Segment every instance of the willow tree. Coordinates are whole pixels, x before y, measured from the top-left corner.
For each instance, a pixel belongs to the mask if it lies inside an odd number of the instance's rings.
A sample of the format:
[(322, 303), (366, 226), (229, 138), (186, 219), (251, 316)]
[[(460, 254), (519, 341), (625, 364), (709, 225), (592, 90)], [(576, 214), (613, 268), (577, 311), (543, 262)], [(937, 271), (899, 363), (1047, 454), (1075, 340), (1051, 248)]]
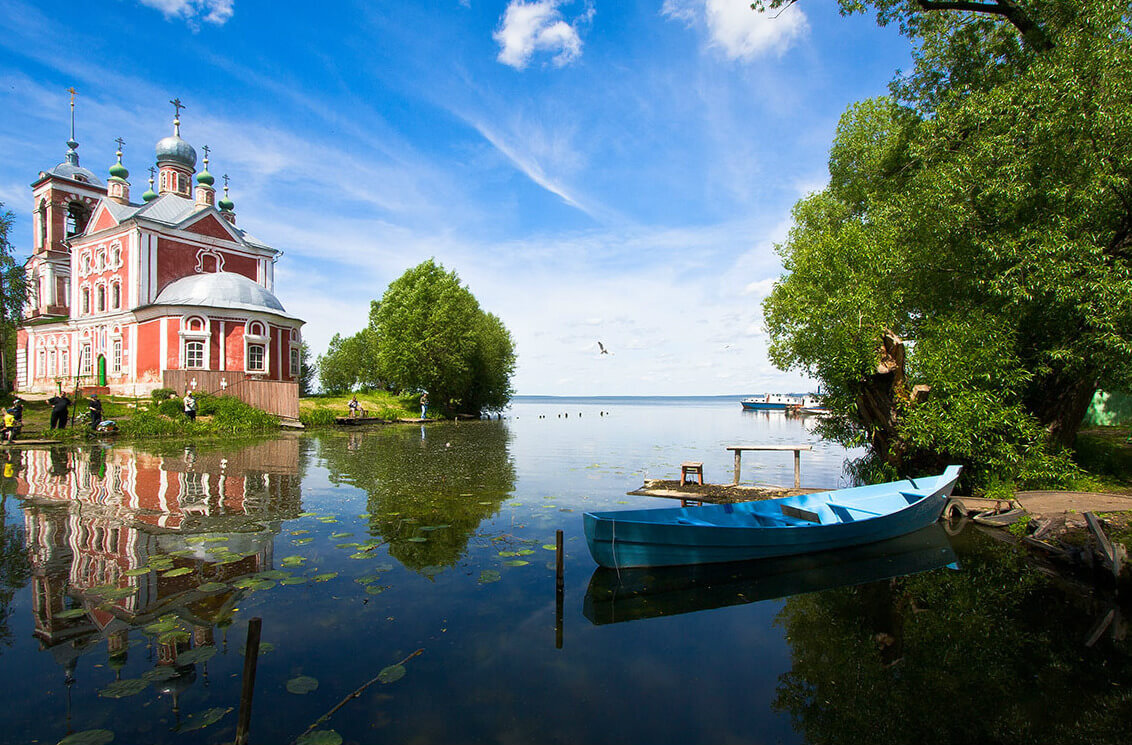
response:
[[(830, 153), (830, 186), (794, 207), (795, 226), (779, 250), (786, 272), (764, 305), (776, 365), (803, 369), (821, 381), (838, 416), (829, 430), (844, 439), (865, 436), (880, 460), (899, 471), (955, 459), (976, 467), (984, 479), (999, 476), (1042, 481), (1062, 469), (1049, 446), (1071, 444), (1096, 388), (1128, 389), (1132, 376), (1132, 10), (1119, 0), (958, 3), (876, 0), (880, 22), (897, 21), (915, 44), (915, 70), (893, 82), (892, 96), (852, 105), (843, 117)], [(1031, 25), (1024, 30), (1004, 14), (977, 11), (975, 6), (1015, 7)], [(865, 3), (842, 0), (843, 10), (861, 10)]]

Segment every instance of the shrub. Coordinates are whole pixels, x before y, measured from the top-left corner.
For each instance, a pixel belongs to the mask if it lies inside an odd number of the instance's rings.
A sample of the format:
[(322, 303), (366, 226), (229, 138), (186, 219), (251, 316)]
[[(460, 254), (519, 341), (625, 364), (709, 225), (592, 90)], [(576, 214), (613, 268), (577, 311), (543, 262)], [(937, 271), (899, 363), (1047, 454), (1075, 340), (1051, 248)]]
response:
[(156, 404), (160, 404), (165, 401), (177, 396), (177, 392), (170, 388), (156, 388), (151, 393), (151, 399)]
[(156, 406), (156, 412), (172, 419), (180, 418), (184, 416), (183, 409), (183, 405), (180, 400), (172, 399), (159, 401)]
[(338, 414), (332, 409), (324, 407), (318, 407), (308, 411), (302, 411), (300, 414), (300, 420), (306, 427), (319, 426), (328, 426), (334, 424)]
[(212, 418), (212, 425), (216, 430), (227, 433), (250, 432), (276, 429), (280, 426), (277, 418), (261, 410), (255, 408), (234, 397), (226, 396), (211, 396), (204, 399), (207, 404), (203, 407)]

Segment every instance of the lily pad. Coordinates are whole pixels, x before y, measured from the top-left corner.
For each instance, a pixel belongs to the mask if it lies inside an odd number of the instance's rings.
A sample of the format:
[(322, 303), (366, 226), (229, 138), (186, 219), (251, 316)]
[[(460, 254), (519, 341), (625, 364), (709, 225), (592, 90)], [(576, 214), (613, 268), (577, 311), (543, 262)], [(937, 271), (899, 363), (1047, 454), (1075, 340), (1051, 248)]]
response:
[(280, 563), (281, 566), (289, 567), (294, 566), (300, 566), (307, 561), (307, 557), (295, 555), (283, 557)]
[(139, 678), (114, 681), (99, 691), (99, 696), (107, 698), (122, 698), (134, 695), (142, 691), (149, 686), (149, 682)]
[(386, 586), (371, 584), (367, 584), (365, 587), (365, 592), (370, 595), (376, 595), (380, 594), (389, 588)]
[(168, 632), (160, 635), (158, 638), (159, 643), (163, 644), (167, 644), (187, 641), (190, 637), (189, 631), (179, 629), (177, 630)]
[[(271, 642), (260, 642), (258, 653), (261, 656), (274, 651), (275, 647)], [(245, 655), (246, 651), (246, 647), (242, 645), (238, 647), (238, 653), (241, 655)]]
[(521, 556), (531, 555), (535, 553), (535, 551), (530, 549), (521, 549), (516, 552), (516, 555)]
[(295, 745), (341, 745), (344, 739), (334, 730), (315, 730), (301, 736), (295, 740)]
[(495, 570), (483, 570), (478, 579), (478, 583), (485, 584), (496, 582), (501, 579), (501, 575), (499, 571)]
[(428, 541), (427, 537), (419, 536), (411, 537), (407, 539), (410, 542), (419, 543), (423, 543)]
[(182, 576), (193, 573), (193, 568), (189, 567), (181, 567), (164, 572), (161, 576), (165, 578), (169, 578)]
[(324, 582), (337, 577), (339, 572), (327, 572), (329, 573), (324, 573), (313, 576), (310, 579), (315, 582)]
[(315, 539), (311, 538), (301, 538), (292, 541), (292, 544), (297, 546), (304, 545), (311, 543)]
[(529, 565), (530, 562), (524, 560), (515, 559), (503, 563), (505, 566), (514, 567), (524, 566)]
[(513, 557), (518, 554), (514, 551), (507, 550), (498, 552), (499, 557)]
[(168, 554), (169, 556), (180, 557), (193, 556), (196, 552), (191, 549), (181, 549), (179, 550), (169, 551)]
[(546, 550), (551, 551), (557, 551), (557, 544), (543, 544), (541, 547)]
[(115, 740), (115, 736), (112, 731), (103, 729), (91, 729), (71, 734), (59, 741), (56, 745), (107, 745)]
[(404, 665), (398, 664), (389, 666), (380, 671), (378, 678), (382, 684), (389, 684), (397, 681), (404, 677), (407, 671)]
[(187, 732), (205, 728), (217, 722), (230, 712), (233, 711), (233, 707), (215, 707), (189, 715), (185, 720), (177, 729), (180, 732)]
[(229, 588), (227, 584), (218, 582), (208, 582), (201, 585), (197, 588), (200, 591), (207, 593)]
[(305, 529), (299, 530), (290, 531), (290, 535), (295, 536), (303, 535), (311, 533), (310, 531)]
[(339, 532), (331, 534), (330, 538), (335, 540), (348, 537), (352, 537), (354, 533), (346, 532)]
[(213, 645), (204, 645), (179, 654), (177, 657), (177, 663), (185, 665), (204, 662), (212, 658), (217, 652), (217, 648)]
[(452, 526), (449, 524), (439, 524), (441, 525), (425, 526), (421, 527), (421, 531), (431, 531), (450, 528)]
[(259, 578), (274, 580), (281, 580), (291, 576), (291, 573), (276, 569), (272, 570), (268, 570), (260, 572), (254, 576)]
[(361, 547), (361, 544), (356, 542), (348, 542), (344, 543), (336, 544), (335, 548), (342, 549), (356, 549)]
[(312, 692), (318, 688), (319, 682), (316, 678), (309, 676), (301, 675), (287, 681), (286, 686), (286, 690), (290, 693), (298, 695), (303, 695)]
[(168, 666), (160, 666), (150, 669), (143, 673), (141, 677), (144, 681), (152, 683), (160, 682), (169, 680), (177, 676), (177, 670)]
[(145, 575), (150, 573), (153, 570), (149, 567), (143, 567), (139, 568), (133, 569), (125, 571), (123, 574), (128, 577), (136, 577)]
[(313, 517), (317, 515), (317, 512), (306, 511), (304, 512), (300, 512), (297, 517)]
[(281, 580), (280, 583), (282, 585), (296, 585), (306, 583), (308, 578), (299, 576), (292, 576)]
[(75, 608), (58, 613), (54, 615), (54, 618), (64, 620), (82, 617), (87, 615), (87, 611), (82, 608)]

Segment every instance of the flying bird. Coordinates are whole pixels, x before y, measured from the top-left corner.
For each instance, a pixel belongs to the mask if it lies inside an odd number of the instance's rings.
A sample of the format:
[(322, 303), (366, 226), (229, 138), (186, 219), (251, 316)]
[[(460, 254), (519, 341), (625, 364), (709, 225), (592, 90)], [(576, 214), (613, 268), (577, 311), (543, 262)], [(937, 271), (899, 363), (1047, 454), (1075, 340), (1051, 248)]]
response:
[(609, 351), (606, 349), (601, 341), (597, 342), (600, 350), (600, 354), (609, 354)]

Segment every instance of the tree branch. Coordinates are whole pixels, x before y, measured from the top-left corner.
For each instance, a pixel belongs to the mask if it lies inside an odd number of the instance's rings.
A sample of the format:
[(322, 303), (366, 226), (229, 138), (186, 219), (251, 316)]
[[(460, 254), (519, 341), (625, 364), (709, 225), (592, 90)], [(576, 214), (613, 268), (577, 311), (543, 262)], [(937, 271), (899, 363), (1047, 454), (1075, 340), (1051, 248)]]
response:
[(916, 0), (918, 6), (924, 11), (949, 10), (967, 11), (1001, 16), (1013, 25), (1029, 43), (1039, 50), (1048, 50), (1053, 48), (1053, 44), (1040, 26), (1020, 7), (1012, 0), (995, 0), (991, 2), (979, 2), (975, 0)]

